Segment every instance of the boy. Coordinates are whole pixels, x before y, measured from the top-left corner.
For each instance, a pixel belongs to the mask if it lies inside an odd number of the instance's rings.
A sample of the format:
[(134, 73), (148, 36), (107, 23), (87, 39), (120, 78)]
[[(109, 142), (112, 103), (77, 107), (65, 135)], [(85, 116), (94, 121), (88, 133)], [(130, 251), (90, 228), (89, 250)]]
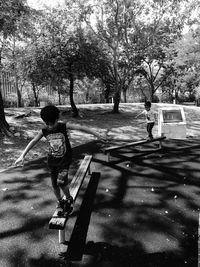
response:
[(137, 117), (142, 114), (146, 115), (145, 116), (147, 125), (146, 128), (148, 134), (148, 138), (149, 140), (153, 139), (152, 130), (155, 124), (156, 118), (156, 114), (151, 109), (151, 103), (150, 101), (146, 101), (144, 105), (145, 109), (145, 110), (138, 115), (135, 117)]
[[(72, 160), (72, 149), (69, 141), (68, 134), (68, 129), (76, 130), (80, 130), (88, 133), (98, 137), (98, 138), (102, 139), (100, 135), (94, 131), (83, 126), (67, 123), (63, 123), (59, 122), (59, 109), (53, 105), (49, 105), (41, 109), (40, 115), (45, 124), (45, 127), (41, 129), (35, 137), (31, 140), (22, 153), (19, 158), (15, 161), (15, 165), (21, 162), (23, 163), (26, 155), (39, 140), (43, 137), (45, 137), (47, 141), (49, 150), (47, 159), (47, 163), (50, 170), (51, 175), (51, 179), (52, 185), (57, 202), (57, 210), (59, 216), (64, 212), (70, 214), (73, 209), (73, 199), (70, 194), (68, 186), (68, 172), (70, 164)], [(61, 195), (61, 189), (67, 200), (64, 201)]]

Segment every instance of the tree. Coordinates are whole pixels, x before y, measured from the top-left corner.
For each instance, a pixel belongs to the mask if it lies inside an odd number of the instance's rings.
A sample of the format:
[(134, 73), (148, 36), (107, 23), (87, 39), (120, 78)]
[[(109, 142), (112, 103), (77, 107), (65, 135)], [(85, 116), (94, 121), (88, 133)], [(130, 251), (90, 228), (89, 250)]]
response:
[(199, 28), (196, 28), (196, 30), (192, 30), (185, 34), (178, 40), (172, 44), (168, 50), (168, 54), (170, 55), (167, 67), (171, 69), (171, 73), (167, 80), (168, 85), (169, 89), (174, 96), (176, 103), (180, 99), (181, 95), (190, 99), (194, 97), (195, 93), (195, 89), (199, 87), (200, 81), (199, 75), (200, 67), (199, 61), (200, 59), (200, 51), (199, 47), (200, 43), (199, 32)]
[(110, 59), (110, 69), (114, 82), (114, 103), (113, 112), (118, 112), (121, 92), (125, 92), (132, 82), (136, 73), (141, 73), (146, 80), (150, 89), (150, 99), (166, 78), (163, 71), (165, 57), (164, 48), (180, 35), (186, 19), (188, 19), (191, 10), (194, 6), (188, 4), (187, 13), (183, 7), (189, 1), (176, 1), (178, 0), (162, 1), (152, 0), (148, 1), (142, 0), (138, 1), (112, 0), (103, 0), (93, 1), (92, 5), (90, 1), (80, 1), (80, 4), (82, 12), (81, 16), (85, 22), (99, 41), (100, 45), (104, 46)]
[(149, 94), (145, 97), (152, 100), (155, 93), (165, 82), (172, 73), (168, 65), (168, 57), (170, 45), (172, 44), (181, 38), (184, 26), (189, 18), (191, 13), (194, 8), (194, 1), (190, 1), (188, 4), (187, 1), (152, 1), (147, 14), (147, 19), (148, 23), (142, 22), (143, 24), (140, 31), (139, 29), (137, 38), (139, 38), (138, 43), (142, 60), (142, 63), (138, 71), (142, 75), (146, 82), (149, 87)]
[(84, 33), (83, 29), (78, 24), (75, 28), (74, 21), (70, 16), (71, 12), (67, 9), (56, 9), (49, 12), (45, 12), (42, 18), (40, 18), (39, 25), (40, 30), (38, 34), (36, 32), (34, 39), (29, 46), (31, 49), (31, 53), (27, 59), (26, 64), (28, 71), (28, 78), (35, 87), (38, 86), (50, 84), (57, 89), (66, 84), (64, 81), (69, 80), (69, 93), (72, 112), (74, 116), (78, 116), (78, 111), (74, 102), (73, 95), (75, 79), (82, 79), (86, 76), (90, 78), (99, 77), (103, 72), (106, 73), (107, 65), (106, 56), (98, 47), (96, 42)]
[[(80, 1), (80, 4), (82, 12), (81, 16), (93, 33), (99, 40), (100, 44), (107, 50), (107, 55), (109, 58), (111, 63), (109, 68), (110, 76), (114, 82), (114, 101), (113, 112), (116, 113), (119, 111), (119, 106), (121, 95), (122, 89), (129, 85), (130, 81), (133, 79), (135, 66), (135, 48), (136, 44), (134, 41), (134, 37), (136, 21), (136, 17), (141, 11), (142, 5), (141, 7), (137, 1), (131, 1), (115, 0), (111, 1), (107, 0), (105, 1), (99, 0), (101, 1), (95, 1), (93, 5), (86, 1)], [(95, 17), (95, 23), (93, 23), (93, 17)]]
[(81, 63), (83, 57), (80, 52), (80, 39), (78, 30), (76, 25), (76, 19), (74, 15), (75, 12), (70, 3), (66, 2), (65, 8), (59, 8), (51, 10), (47, 10), (43, 12), (43, 16), (39, 18), (38, 22), (39, 26), (39, 30), (35, 35), (31, 45), (33, 51), (29, 66), (29, 71), (28, 75), (29, 79), (34, 86), (47, 85), (51, 84), (55, 88), (59, 88), (64, 85), (64, 80), (68, 79), (70, 82), (70, 87), (69, 92), (72, 111), (75, 116), (79, 114), (73, 99), (73, 95), (74, 79), (81, 76), (83, 72), (83, 67)]
[(109, 102), (109, 97), (110, 93), (113, 93), (113, 90), (115, 82), (112, 75), (112, 69), (110, 61), (106, 51), (103, 47), (99, 45), (99, 42), (97, 38), (89, 32), (86, 32), (85, 36), (84, 37), (84, 41), (81, 42), (81, 47), (80, 52), (82, 55), (83, 62), (82, 63), (85, 74), (88, 78), (92, 79), (96, 78), (101, 80), (105, 88), (104, 92), (104, 96), (107, 102)]
[[(25, 2), (24, 0), (14, 1), (16, 0), (10, 0), (6, 1), (1, 1), (0, 10), (1, 15), (0, 24), (0, 71), (2, 71), (3, 67), (2, 58), (2, 54), (5, 44), (6, 39), (10, 36), (13, 36), (17, 30), (17, 24), (23, 14), (28, 12), (28, 8), (26, 7)], [(0, 132), (9, 135), (9, 125), (6, 120), (4, 110), (3, 101), (1, 91), (1, 80), (0, 83)]]

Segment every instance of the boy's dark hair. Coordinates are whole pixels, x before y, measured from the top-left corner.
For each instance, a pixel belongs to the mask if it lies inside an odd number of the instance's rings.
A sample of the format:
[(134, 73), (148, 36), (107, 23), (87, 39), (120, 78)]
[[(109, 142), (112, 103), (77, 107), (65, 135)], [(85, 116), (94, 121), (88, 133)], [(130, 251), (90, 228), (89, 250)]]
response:
[(58, 118), (59, 120), (59, 115), (60, 111), (59, 110), (56, 106), (50, 105), (49, 106), (45, 106), (44, 109), (43, 107), (40, 113), (40, 116), (44, 122), (49, 122), (54, 123)]
[(146, 101), (144, 106), (147, 107), (151, 107), (151, 102), (150, 101)]

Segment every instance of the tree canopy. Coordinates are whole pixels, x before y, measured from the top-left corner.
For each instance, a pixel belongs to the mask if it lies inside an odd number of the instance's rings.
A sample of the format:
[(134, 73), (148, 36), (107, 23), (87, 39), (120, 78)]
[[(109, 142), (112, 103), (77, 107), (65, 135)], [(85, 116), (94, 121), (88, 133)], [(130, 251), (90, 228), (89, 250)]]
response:
[[(138, 88), (146, 98), (152, 100), (157, 90), (169, 90), (178, 92), (183, 89), (191, 94), (199, 87), (198, 73), (199, 69), (198, 58), (198, 25), (200, 20), (198, 16), (199, 0), (171, 0), (167, 1), (149, 0), (97, 0), (78, 0), (72, 1), (66, 0), (64, 5), (51, 8), (45, 8), (38, 10), (28, 7), (25, 0), (10, 0), (1, 2), (0, 9), (1, 13), (0, 34), (0, 57), (1, 69), (13, 72), (18, 94), (18, 105), (21, 106), (21, 96), (22, 88), (28, 85), (32, 89), (35, 99), (35, 105), (38, 105), (39, 89), (50, 84), (58, 93), (65, 91), (69, 93), (72, 112), (77, 116), (78, 112), (73, 98), (75, 81), (89, 81), (86, 79), (100, 79), (106, 102), (112, 95), (114, 99), (113, 112), (118, 112), (122, 94), (125, 102), (127, 93), (138, 83)], [(4, 117), (2, 97), (0, 93), (0, 105), (2, 117)], [(190, 30), (188, 35), (183, 34), (186, 26)], [(7, 127), (5, 120), (1, 119)]]

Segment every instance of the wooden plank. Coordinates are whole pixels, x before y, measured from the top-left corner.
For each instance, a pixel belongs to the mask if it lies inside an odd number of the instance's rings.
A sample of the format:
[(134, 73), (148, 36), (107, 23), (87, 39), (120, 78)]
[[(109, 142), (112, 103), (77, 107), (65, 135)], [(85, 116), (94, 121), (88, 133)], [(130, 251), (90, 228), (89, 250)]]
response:
[[(49, 224), (49, 229), (62, 230), (63, 230), (69, 217), (70, 216), (62, 217), (57, 217), (53, 215), (53, 216), (50, 221)], [(56, 213), (57, 215), (57, 212)]]
[[(92, 156), (90, 155), (86, 155), (82, 161), (80, 166), (79, 167), (70, 184), (69, 188), (70, 194), (73, 198), (75, 204), (75, 201), (78, 195), (78, 193), (80, 189), (86, 175), (89, 169), (90, 164), (92, 159)], [(57, 214), (57, 210), (56, 210), (53, 215), (49, 223), (49, 229), (54, 229), (63, 230), (69, 217), (70, 216), (62, 217), (58, 216)]]
[(162, 137), (155, 138), (151, 140), (142, 140), (134, 142), (133, 142), (126, 144), (118, 146), (114, 146), (110, 147), (104, 149), (104, 153), (105, 153), (116, 150), (128, 147), (135, 146), (143, 144), (150, 143), (163, 140), (167, 138), (164, 136), (160, 136)]
[(90, 155), (86, 155), (83, 160), (81, 164), (72, 181), (69, 188), (70, 194), (73, 197), (74, 201), (75, 201), (78, 194), (80, 188), (88, 170), (92, 159), (92, 156)]
[(70, 239), (68, 243), (68, 248), (65, 255), (65, 259), (69, 260), (70, 261), (81, 261), (84, 253), (87, 235), (91, 216), (94, 202), (98, 185), (100, 178), (100, 172), (92, 172), (91, 177), (89, 182), (79, 211), (77, 217)]

